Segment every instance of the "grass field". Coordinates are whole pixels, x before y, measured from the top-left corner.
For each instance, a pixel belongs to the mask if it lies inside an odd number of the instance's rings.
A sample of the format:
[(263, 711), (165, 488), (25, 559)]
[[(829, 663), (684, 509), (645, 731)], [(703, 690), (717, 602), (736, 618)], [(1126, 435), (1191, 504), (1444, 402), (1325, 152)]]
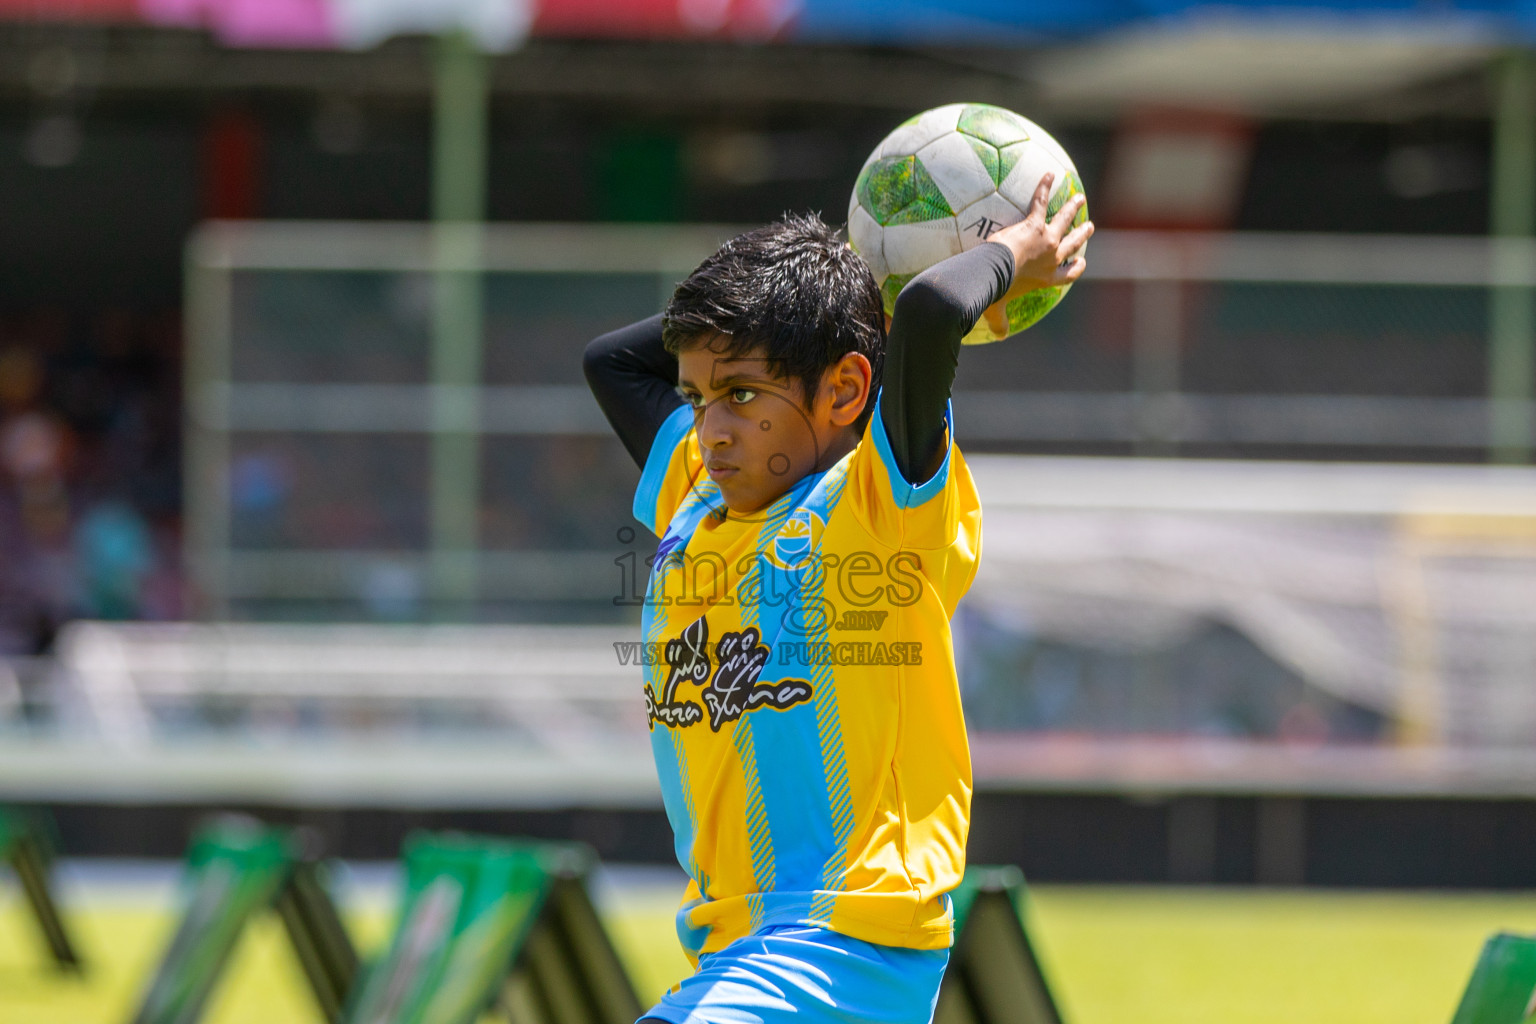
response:
[[(1034, 893), (1032, 931), (1070, 1024), (1448, 1024), (1482, 941), (1496, 929), (1536, 932), (1536, 895), (1385, 894), (1072, 887), (1043, 887)], [(117, 1024), (127, 1021), (143, 980), (174, 924), (165, 900), (97, 899), (72, 907), (71, 921), (93, 969), (83, 980), (61, 977), (46, 969), (13, 887), (0, 888), (0, 1020), (9, 1024)], [(250, 930), (207, 1017), (209, 1024), (301, 1024), (320, 1020), (274, 919)], [(654, 996), (687, 969), (672, 933), (670, 899), (651, 887), (612, 895), (607, 902), (609, 923), (646, 999)], [(388, 913), (377, 901), (352, 911), (349, 920), (362, 947), (376, 948), (388, 930)]]

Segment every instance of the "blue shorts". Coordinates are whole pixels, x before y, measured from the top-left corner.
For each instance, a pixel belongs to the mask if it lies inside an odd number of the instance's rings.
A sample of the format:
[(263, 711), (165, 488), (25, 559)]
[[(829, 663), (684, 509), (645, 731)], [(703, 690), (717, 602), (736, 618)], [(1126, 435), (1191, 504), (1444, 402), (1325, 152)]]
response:
[(679, 1024), (930, 1024), (949, 950), (919, 950), (875, 945), (822, 928), (801, 926), (768, 926), (700, 959), (698, 970), (683, 981), (644, 1016)]

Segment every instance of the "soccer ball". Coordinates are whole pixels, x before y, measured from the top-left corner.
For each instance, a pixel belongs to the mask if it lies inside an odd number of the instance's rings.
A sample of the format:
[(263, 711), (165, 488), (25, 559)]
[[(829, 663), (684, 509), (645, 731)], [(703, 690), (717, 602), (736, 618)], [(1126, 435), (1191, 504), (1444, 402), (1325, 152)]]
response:
[[(868, 158), (859, 175), (850, 204), (847, 227), (851, 246), (867, 261), (881, 289), (885, 310), (891, 313), (898, 293), (915, 275), (943, 259), (981, 244), (995, 231), (1023, 219), (1039, 181), (1047, 171), (1056, 175), (1046, 211), (1053, 216), (1070, 197), (1084, 190), (1074, 165), (1058, 142), (1032, 121), (1005, 109), (985, 104), (950, 104), (915, 115), (888, 135)], [(1034, 324), (1055, 306), (1071, 286), (1039, 289), (1008, 301), (1005, 318), (984, 316), (963, 340), (967, 345), (999, 341)], [(1074, 220), (1074, 226), (1087, 220), (1086, 203)]]

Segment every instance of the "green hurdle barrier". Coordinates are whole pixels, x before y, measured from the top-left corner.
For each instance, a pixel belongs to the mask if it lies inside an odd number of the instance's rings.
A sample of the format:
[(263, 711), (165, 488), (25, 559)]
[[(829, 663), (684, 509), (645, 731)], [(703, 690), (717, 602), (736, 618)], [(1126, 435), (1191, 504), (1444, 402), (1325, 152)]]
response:
[(286, 885), (279, 891), (275, 907), (326, 1022), (337, 1022), (360, 972), (359, 958), (330, 893), (323, 864), (309, 857), (297, 863)]
[(956, 926), (956, 940), (935, 1010), (934, 1024), (1062, 1024), (1062, 1018), (1030, 940), (1026, 925), (1027, 893), (1022, 872), (1013, 866), (974, 866), (968, 869), (961, 884), (951, 895)]
[(1453, 1020), (1451, 1024), (1522, 1024), (1536, 1017), (1536, 937), (1499, 933), (1489, 939), (1483, 949)]
[(196, 833), (187, 856), (186, 905), (183, 918), (147, 988), (132, 1024), (191, 1024), (201, 1018), (207, 1000), (249, 921), (263, 912), (278, 912), (326, 1021), (337, 1021), (357, 971), (357, 958), (324, 883), (323, 870), (304, 834), (297, 830), (269, 827), (246, 817), (227, 816), (206, 821)]
[(396, 933), (385, 956), (370, 969), (345, 1017), (346, 1024), (470, 1024), (494, 1006), (516, 1024), (631, 1024), (644, 1009), (591, 901), (588, 882), (598, 860), (587, 846), (485, 838), (454, 834), (416, 834), (405, 846), (405, 893)]
[(63, 970), (81, 972), (83, 965), (67, 930), (51, 885), (54, 846), (50, 819), (40, 813), (0, 807), (0, 860), (9, 865), (20, 883), (27, 903), (56, 965)]

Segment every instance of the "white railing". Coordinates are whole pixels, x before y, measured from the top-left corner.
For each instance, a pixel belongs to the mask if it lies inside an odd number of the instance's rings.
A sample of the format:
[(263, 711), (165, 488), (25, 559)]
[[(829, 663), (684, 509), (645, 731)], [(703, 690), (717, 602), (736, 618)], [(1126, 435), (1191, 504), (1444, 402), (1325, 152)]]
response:
[(543, 626), (320, 626), (244, 624), (116, 624), (81, 622), (66, 627), (57, 643), (57, 663), (65, 685), (74, 689), (99, 735), (126, 746), (219, 732), (223, 721), (240, 734), (429, 735), (445, 727), (449, 736), (482, 732), (534, 749), (600, 749), (607, 743), (632, 743), (645, 730), (637, 667), (623, 666), (613, 644), (630, 638), (623, 627)]
[[(1382, 465), (986, 456), (970, 459), (985, 512), (985, 554), (965, 608), (1013, 624), (1033, 640), (1071, 644), (1089, 650), (1166, 651), (1203, 628), (1233, 627), (1308, 689), (1379, 715), (1389, 726), (1379, 740), (1409, 747), (1536, 752), (1536, 469), (1519, 467)], [(1178, 680), (1172, 680), (1161, 697), (1178, 699)]]

